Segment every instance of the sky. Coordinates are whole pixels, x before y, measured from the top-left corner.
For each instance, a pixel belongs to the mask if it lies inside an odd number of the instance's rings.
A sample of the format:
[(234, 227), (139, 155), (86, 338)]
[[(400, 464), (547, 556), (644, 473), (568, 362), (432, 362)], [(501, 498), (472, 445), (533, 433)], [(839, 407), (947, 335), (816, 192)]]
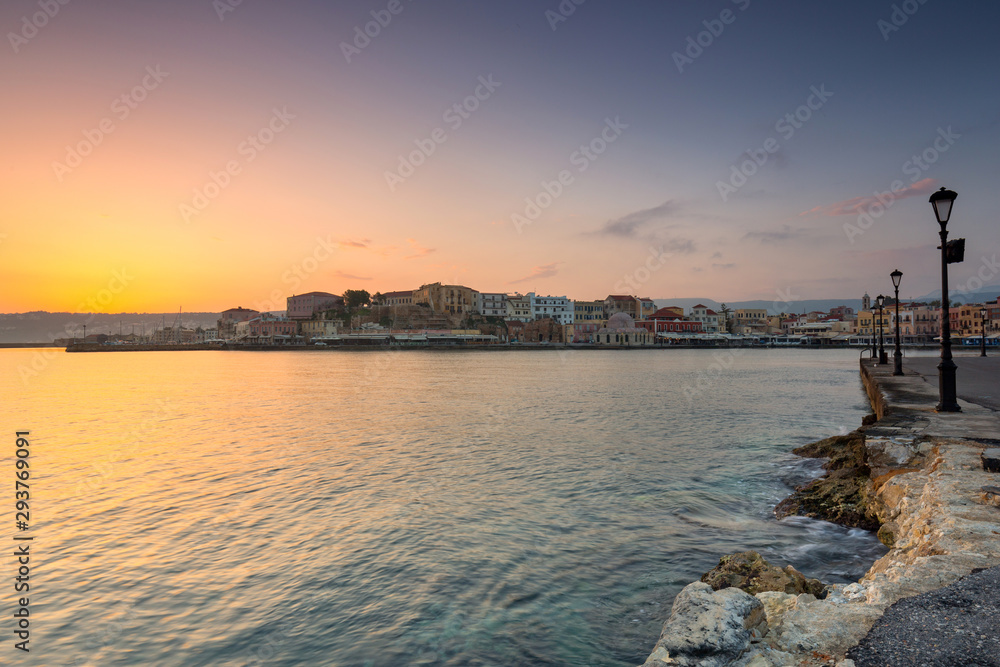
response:
[(654, 298), (706, 297), (721, 301), (851, 298), (891, 291), (890, 271), (901, 269), (903, 299), (940, 288), (937, 224), (926, 198), (942, 185), (959, 192), (948, 231), (967, 240), (966, 263), (951, 266), (953, 288), (1000, 283), (994, 205), (1000, 107), (996, 75), (1000, 5), (962, 0), (850, 1), (370, 0), (266, 2), (262, 0), (9, 0), (0, 7), (3, 143), (0, 194), (0, 311), (218, 311), (234, 306), (283, 310), (285, 296), (313, 290), (388, 292), (440, 281), (492, 292), (529, 292), (598, 300), (614, 292)]

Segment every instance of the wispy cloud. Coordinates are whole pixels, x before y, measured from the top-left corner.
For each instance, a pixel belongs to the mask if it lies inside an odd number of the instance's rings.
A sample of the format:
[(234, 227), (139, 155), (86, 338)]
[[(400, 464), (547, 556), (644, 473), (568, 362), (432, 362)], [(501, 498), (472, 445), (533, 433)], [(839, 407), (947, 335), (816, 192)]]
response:
[(339, 241), (337, 245), (341, 248), (369, 249), (372, 243), (371, 239), (363, 239), (359, 241), (351, 240), (345, 240)]
[[(876, 195), (857, 197), (827, 205), (818, 206), (798, 214), (802, 216), (828, 216), (857, 215), (869, 209), (874, 205), (880, 203)], [(926, 195), (934, 190), (937, 185), (936, 179), (930, 178), (925, 178), (892, 194), (892, 201), (912, 197)]]
[(369, 281), (373, 279), (370, 277), (364, 277), (351, 274), (339, 270), (334, 273), (335, 277), (336, 276), (343, 279), (351, 280), (364, 281)]
[(509, 284), (517, 284), (539, 279), (555, 276), (559, 272), (557, 267), (560, 262), (556, 262), (535, 267), (530, 275), (514, 280), (510, 281)]
[(600, 235), (624, 238), (637, 238), (644, 227), (652, 222), (674, 216), (678, 213), (679, 206), (671, 200), (655, 207), (633, 212), (619, 218), (607, 221), (600, 229), (590, 233)]
[(409, 238), (407, 241), (413, 251), (413, 254), (405, 256), (404, 259), (415, 259), (424, 257), (436, 251), (434, 248), (427, 248), (420, 245), (415, 239)]
[(737, 265), (734, 263), (713, 263), (712, 266), (713, 269), (722, 270), (735, 268)]
[(762, 242), (775, 243), (792, 240), (798, 238), (804, 237), (812, 234), (813, 230), (806, 228), (794, 228), (788, 224), (784, 224), (779, 229), (752, 231), (745, 233), (742, 239), (746, 241), (755, 240)]

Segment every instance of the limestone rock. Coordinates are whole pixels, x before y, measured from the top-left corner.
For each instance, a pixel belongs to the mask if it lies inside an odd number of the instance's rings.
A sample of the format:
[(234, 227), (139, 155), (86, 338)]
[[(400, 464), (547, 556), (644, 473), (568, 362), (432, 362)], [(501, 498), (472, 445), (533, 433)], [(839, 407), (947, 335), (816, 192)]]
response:
[(731, 587), (738, 588), (753, 595), (766, 591), (776, 591), (790, 594), (807, 593), (822, 597), (825, 586), (816, 579), (809, 579), (789, 565), (782, 569), (770, 564), (756, 551), (748, 551), (722, 557), (718, 565), (701, 577), (701, 581), (710, 585), (714, 591)]
[(877, 535), (878, 538), (883, 544), (891, 549), (895, 546), (898, 533), (899, 535), (899, 525), (892, 521), (889, 521), (882, 524), (878, 530)]
[(670, 616), (664, 627), (655, 649), (642, 667), (662, 667), (666, 665), (711, 667), (723, 667), (741, 658), (750, 650), (752, 638), (766, 634), (767, 622), (762, 603), (756, 598), (736, 588), (729, 588), (715, 592), (705, 583), (695, 582), (685, 587), (675, 599)]

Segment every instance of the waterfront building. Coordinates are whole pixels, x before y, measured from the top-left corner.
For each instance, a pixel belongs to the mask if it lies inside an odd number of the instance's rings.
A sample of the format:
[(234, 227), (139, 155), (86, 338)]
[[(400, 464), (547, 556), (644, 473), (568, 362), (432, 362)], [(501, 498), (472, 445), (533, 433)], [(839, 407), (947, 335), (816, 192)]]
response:
[(566, 342), (581, 343), (594, 343), (597, 333), (604, 325), (604, 319), (599, 320), (575, 322), (573, 324), (564, 326)]
[(957, 319), (957, 327), (953, 328), (952, 332), (957, 335), (967, 336), (980, 334), (982, 325), (982, 321), (981, 310), (985, 304), (977, 303), (975, 304), (963, 304), (957, 307), (953, 307), (951, 313), (958, 312), (957, 317), (953, 319), (953, 325), (956, 324), (955, 320)]
[(445, 285), (438, 282), (424, 285), (414, 291), (412, 297), (415, 304), (425, 304), (437, 313), (445, 313), (450, 315), (459, 314), (466, 314), (475, 312), (477, 305), (477, 292), (471, 288), (459, 285)]
[(235, 327), (238, 322), (244, 322), (259, 315), (259, 311), (238, 307), (236, 308), (231, 308), (221, 313), (217, 323), (218, 337), (225, 339), (230, 339), (235, 338)]
[(480, 292), (476, 294), (477, 300), (476, 311), (483, 316), (505, 318), (507, 315), (507, 293), (490, 293)]
[(287, 297), (286, 302), (286, 317), (294, 320), (311, 319), (320, 312), (343, 306), (343, 297), (325, 292), (312, 291), (304, 294)]
[(996, 333), (1000, 324), (1000, 297), (994, 302), (990, 302), (986, 304), (987, 313), (986, 330), (988, 334), (992, 333)]
[(312, 338), (331, 336), (339, 333), (341, 323), (340, 320), (323, 320), (315, 319), (300, 322), (300, 333), (304, 336), (307, 341), (314, 339)]
[(634, 319), (625, 312), (618, 312), (610, 317), (605, 327), (600, 328), (595, 337), (595, 344), (600, 345), (605, 345), (629, 347), (640, 347), (651, 346), (655, 344), (655, 334), (645, 328), (637, 327)]
[(297, 335), (298, 322), (286, 317), (275, 316), (269, 313), (265, 313), (248, 321), (249, 337), (262, 342), (267, 341), (275, 342), (279, 340), (288, 340)]
[(539, 296), (529, 291), (528, 295), (532, 320), (538, 320), (546, 318), (552, 318), (562, 325), (572, 324), (574, 315), (573, 302), (564, 296)]
[(604, 301), (573, 301), (574, 318), (573, 318), (574, 324), (581, 323), (603, 323), (605, 319), (604, 312)]
[(507, 297), (507, 315), (506, 317), (508, 321), (524, 322), (528, 322), (532, 320), (530, 298), (526, 295), (514, 294)]
[(831, 309), (829, 315), (829, 319), (837, 319), (843, 321), (852, 321), (855, 316), (855, 312), (853, 308), (842, 305)]
[(150, 342), (155, 345), (188, 344), (196, 342), (197, 334), (195, 330), (182, 327), (166, 327), (153, 331)]
[(934, 339), (940, 337), (940, 322), (941, 312), (939, 308), (929, 306), (925, 304), (911, 304), (910, 309), (912, 321), (910, 328), (911, 342), (918, 343), (932, 343)]
[(524, 324), (519, 341), (527, 343), (560, 343), (564, 342), (564, 325), (554, 318), (546, 317), (526, 323)]
[(676, 314), (676, 307), (667, 307), (658, 310), (646, 320), (638, 322), (636, 326), (647, 328), (653, 333), (667, 333), (694, 334), (703, 332), (702, 323), (696, 320), (686, 319)]
[(702, 328), (705, 332), (714, 333), (719, 332), (719, 316), (715, 311), (702, 304), (692, 307), (688, 320), (697, 321), (702, 323)]
[(668, 306), (654, 311), (654, 313), (647, 316), (647, 319), (651, 319), (654, 315), (658, 317), (666, 317), (667, 315), (671, 315), (679, 319), (684, 319), (684, 308), (677, 306)]
[(394, 306), (413, 305), (413, 290), (407, 290), (405, 291), (395, 291), (382, 294), (382, 305), (389, 306)]
[(628, 295), (609, 295), (604, 301), (604, 314), (605, 318), (609, 318), (615, 314), (621, 312), (625, 313), (636, 319), (645, 319), (654, 313), (657, 309), (655, 303), (652, 299), (639, 297)]
[(746, 335), (759, 334), (766, 334), (768, 329), (767, 322), (767, 318), (768, 314), (766, 309), (737, 309), (733, 314), (734, 325), (733, 326), (733, 333)]

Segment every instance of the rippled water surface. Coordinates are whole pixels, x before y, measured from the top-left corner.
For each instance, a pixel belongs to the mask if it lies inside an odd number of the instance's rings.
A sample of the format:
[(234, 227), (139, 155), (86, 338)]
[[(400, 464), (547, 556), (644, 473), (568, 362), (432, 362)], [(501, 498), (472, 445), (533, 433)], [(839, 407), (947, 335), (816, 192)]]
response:
[(675, 594), (728, 553), (749, 548), (829, 582), (856, 579), (884, 550), (870, 534), (805, 519), (774, 520), (771, 507), (816, 468), (788, 454), (793, 446), (857, 427), (868, 408), (858, 377), (856, 351), (783, 350), (728, 352), (702, 350), (474, 352), (182, 352), (69, 354), (59, 351), (0, 350), (5, 389), (0, 413), (7, 440), (0, 474), (13, 475), (14, 430), (32, 432), (32, 652), (27, 665), (629, 665), (642, 663), (654, 644)]

